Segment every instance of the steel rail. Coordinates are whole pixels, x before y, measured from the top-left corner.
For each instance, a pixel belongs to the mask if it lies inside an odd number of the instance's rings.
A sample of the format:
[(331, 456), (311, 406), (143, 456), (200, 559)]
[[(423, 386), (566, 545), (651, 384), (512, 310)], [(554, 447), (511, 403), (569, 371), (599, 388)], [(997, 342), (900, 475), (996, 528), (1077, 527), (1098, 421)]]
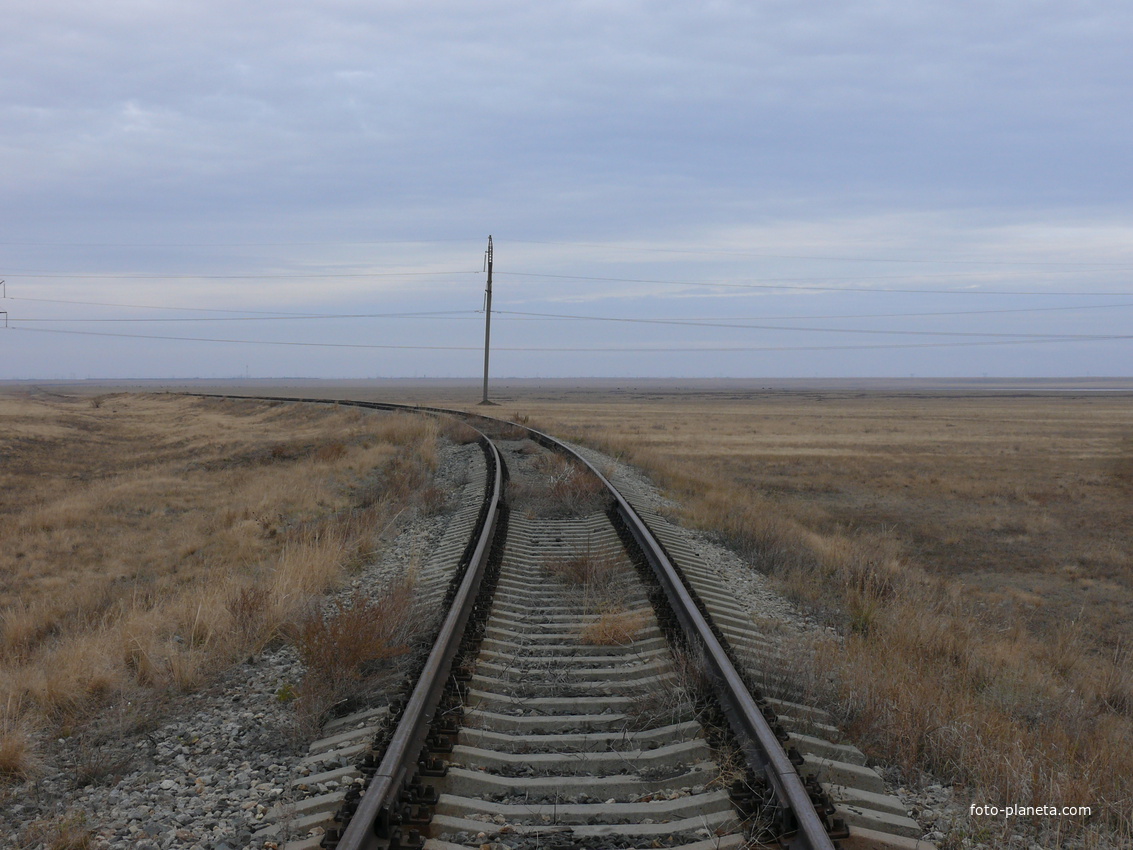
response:
[[(781, 806), (791, 813), (797, 829), (786, 845), (787, 850), (837, 850), (802, 780), (667, 552), (634, 508), (602, 472), (568, 445), (545, 433), (520, 424), (537, 443), (575, 458), (595, 475), (613, 496), (617, 513), (648, 561), (684, 631), (700, 645), (725, 714), (755, 774), (764, 776)], [(378, 850), (386, 843), (377, 833), (389, 831), (389, 815), (414, 768), (476, 596), (494, 529), (500, 499), (501, 463), (495, 444), (481, 433), (494, 458), (495, 474), (487, 522), (425, 667), (378, 768), (338, 844), (336, 850)], [(516, 424), (478, 414), (450, 409), (376, 402), (280, 397), (219, 396), (223, 397), (349, 405), (376, 409), (424, 412), (479, 420), (496, 425)]]
[(818, 814), (801, 778), (690, 592), (683, 578), (647, 524), (619, 491), (594, 465), (561, 441), (535, 429), (526, 428), (538, 442), (569, 454), (583, 464), (604, 484), (615, 499), (617, 512), (648, 560), (685, 632), (699, 643), (704, 652), (716, 690), (733, 730), (756, 770), (765, 776), (781, 805), (789, 809), (796, 821), (798, 829), (794, 839), (786, 846), (791, 850), (835, 850), (835, 846)]
[(493, 462), (494, 472), (487, 515), (472, 556), (422, 672), (378, 767), (337, 845), (337, 850), (376, 850), (385, 844), (377, 833), (389, 831), (391, 814), (396, 808), (402, 791), (411, 779), (456, 655), (480, 587), (496, 525), (501, 495), (502, 468), (498, 451), (492, 441), (483, 437)]
[[(491, 482), (475, 545), (457, 590), (418, 679), (407, 701), (383, 755), (345, 829), (337, 839), (336, 850), (380, 850), (388, 845), (394, 824), (392, 814), (397, 810), (401, 795), (412, 779), (449, 674), (474, 606), (487, 563), (502, 498), (502, 462), (495, 444), (481, 432), (480, 442), (490, 466)], [(402, 410), (404, 406), (378, 403), (286, 397), (270, 397), (273, 401), (337, 404), (377, 409)], [(190, 394), (199, 396), (244, 399), (269, 397), (225, 396), (214, 394)], [(429, 410), (430, 414), (450, 411)]]

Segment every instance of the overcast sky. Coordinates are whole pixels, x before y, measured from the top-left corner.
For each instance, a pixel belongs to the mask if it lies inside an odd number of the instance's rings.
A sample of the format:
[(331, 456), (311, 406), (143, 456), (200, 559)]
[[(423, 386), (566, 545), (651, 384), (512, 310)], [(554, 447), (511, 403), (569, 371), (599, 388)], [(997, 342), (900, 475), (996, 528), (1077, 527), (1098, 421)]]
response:
[(0, 268), (9, 328), (0, 331), (0, 378), (476, 376), (482, 368), (484, 248), (494, 236), (493, 374), (501, 376), (1013, 376), (1130, 375), (1133, 349), (1133, 5), (1123, 0), (1002, 0), (998, 2), (468, 2), (7, 0), (0, 46)]

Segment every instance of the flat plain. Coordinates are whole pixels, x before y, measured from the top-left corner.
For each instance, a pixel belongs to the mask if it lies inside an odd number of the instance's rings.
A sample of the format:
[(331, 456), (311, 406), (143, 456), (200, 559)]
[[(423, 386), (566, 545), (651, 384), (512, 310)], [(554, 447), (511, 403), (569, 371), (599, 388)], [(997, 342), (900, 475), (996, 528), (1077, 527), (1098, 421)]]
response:
[[(1129, 381), (751, 382), (736, 381), (493, 381), (494, 408), (478, 407), (478, 381), (273, 382), (118, 385), (111, 389), (193, 391), (372, 400), (453, 407), (519, 421), (598, 448), (641, 468), (675, 499), (674, 518), (718, 537), (776, 579), (782, 591), (829, 625), (829, 638), (796, 646), (804, 695), (837, 711), (849, 733), (873, 756), (914, 778), (920, 771), (994, 801), (1031, 805), (1091, 805), (1096, 813), (1090, 828), (1123, 838), (1133, 835), (1133, 757), (1127, 744), (1133, 737), (1133, 523), (1133, 390)], [(73, 386), (59, 391), (93, 393), (109, 387)]]
[(711, 381), (530, 379), (492, 382), (490, 395), (499, 407), (478, 407), (479, 383), (472, 381), (194, 383), (198, 391), (359, 399), (449, 407), (506, 418), (528, 417), (531, 424), (623, 456), (673, 487), (678, 469), (760, 498), (819, 532), (870, 533), (891, 538), (905, 559), (936, 575), (957, 580), (964, 593), (990, 610), (1021, 617), (1038, 632), (1071, 628), (1103, 652), (1133, 640), (1133, 525), (1128, 521), (1133, 500), (1133, 382), (1120, 380), (1036, 381)]

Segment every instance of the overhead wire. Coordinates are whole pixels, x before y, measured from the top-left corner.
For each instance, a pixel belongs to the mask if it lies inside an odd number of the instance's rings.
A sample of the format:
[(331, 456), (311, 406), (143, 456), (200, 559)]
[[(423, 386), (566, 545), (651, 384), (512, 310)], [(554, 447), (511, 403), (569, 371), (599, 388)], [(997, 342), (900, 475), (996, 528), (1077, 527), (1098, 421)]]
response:
[[(1083, 310), (1114, 309), (1133, 307), (1133, 301), (1115, 304), (1095, 305), (1079, 305), (1051, 307), (1010, 308), (983, 310), (903, 312), (898, 313), (848, 314), (815, 314), (801, 315), (745, 317), (741, 316), (686, 318), (680, 321), (692, 324), (719, 321), (762, 321), (846, 319), (903, 318), (958, 316), (1048, 312), (1073, 312)], [(501, 313), (569, 319), (574, 317), (562, 314), (538, 313), (522, 313), (518, 311), (493, 310), (493, 314)], [(640, 319), (638, 321), (647, 323), (654, 320)], [(606, 320), (608, 317), (595, 317), (596, 320)]]
[(600, 317), (592, 316), (556, 314), (522, 313), (514, 311), (498, 311), (504, 314), (509, 314), (550, 318), (622, 323), (666, 325), (775, 331), (920, 336), (937, 336), (1019, 338), (1083, 338), (1081, 334), (1063, 335), (1046, 333), (1036, 334), (1021, 334), (997, 332), (966, 332), (923, 330), (886, 330), (851, 328), (834, 328), (756, 324), (742, 324), (723, 322)]
[(325, 247), (359, 245), (423, 245), (479, 242), (481, 237), (466, 237), (464, 238), (420, 240), (361, 240), (305, 241), (191, 242), (61, 242), (0, 240), (0, 246), (55, 247), (89, 247), (178, 248), (201, 247), (219, 248), (226, 247), (266, 247), (309, 246)]
[(600, 282), (658, 284), (677, 286), (741, 289), (857, 293), (893, 293), (971, 295), (1080, 296), (1098, 297), (1133, 296), (1133, 293), (1109, 291), (1101, 292), (1062, 292), (1015, 290), (957, 289), (899, 288), (891, 287), (852, 288), (848, 287), (801, 286), (784, 283), (738, 283), (642, 278), (626, 278), (509, 271), (498, 271), (496, 276), (506, 276)]
[(407, 312), (397, 313), (294, 314), (269, 316), (230, 316), (208, 317), (149, 318), (72, 318), (21, 318), (13, 321), (24, 323), (52, 323), (56, 322), (77, 323), (174, 323), (197, 322), (291, 321), (298, 320), (383, 318), (410, 319), (471, 319), (476, 314), (482, 315), (482, 311), (474, 310), (460, 311)]
[(462, 269), (435, 271), (360, 272), (304, 272), (282, 273), (229, 274), (185, 273), (109, 273), (25, 272), (14, 270), (6, 270), (5, 274), (12, 277), (39, 279), (87, 279), (110, 280), (218, 280), (325, 279), (389, 277), (442, 276), (461, 274), (480, 274), (479, 270)]
[[(743, 258), (812, 261), (861, 262), (886, 264), (1024, 266), (1031, 268), (1087, 268), (1092, 269), (1133, 268), (1133, 263), (1126, 261), (1117, 262), (972, 258), (920, 258), (779, 253), (773, 252), (700, 247), (664, 247), (649, 245), (508, 238), (509, 243), (519, 245), (543, 245), (576, 248), (592, 248), (650, 254), (702, 256), (719, 256)], [(361, 245), (422, 245), (471, 243), (480, 241), (480, 237), (460, 237), (440, 239), (373, 239), (212, 242), (208, 241), (172, 242), (78, 242), (31, 240), (0, 240), (0, 246), (21, 247), (196, 248), (283, 247), (299, 246), (310, 247), (327, 247)]]
[(1038, 261), (1016, 260), (869, 257), (839, 256), (813, 254), (801, 255), (715, 249), (681, 248), (666, 248), (646, 246), (620, 245), (613, 243), (594, 243), (508, 239), (510, 243), (599, 248), (646, 253), (717, 256), (730, 256), (761, 259), (811, 260), (846, 262), (859, 262), (909, 264), (1005, 265), (1021, 265), (1037, 267), (1062, 267), (1069, 266), (1095, 268), (1120, 267), (1131, 267), (1128, 261), (1114, 263), (1090, 261)]
[[(1013, 345), (1064, 342), (1089, 342), (1133, 339), (1133, 335), (1114, 334), (1073, 337), (1043, 337), (1032, 339), (1003, 339), (956, 342), (850, 345), (792, 346), (651, 346), (584, 347), (494, 346), (493, 351), (540, 353), (686, 353), (812, 351), (902, 349)], [(420, 350), (481, 351), (479, 346), (377, 344), (371, 343), (335, 343), (288, 340), (284, 341), (132, 334), (105, 332), (13, 327), (12, 332), (39, 333), (154, 340), (327, 348)]]
[[(237, 314), (232, 320), (251, 320), (340, 318), (383, 318), (461, 314), (483, 314), (483, 310), (460, 310), (402, 313), (334, 313), (265, 311), (110, 302), (69, 299), (30, 298), (21, 296), (6, 298), (13, 301), (165, 311)], [(745, 317), (738, 316), (685, 318), (680, 322), (691, 324), (721, 321), (767, 321), (934, 317), (1048, 312), (1070, 312), (1086, 310), (1133, 308), (1133, 301), (1098, 305), (1078, 305), (1047, 307), (1006, 308), (975, 310), (878, 313), (851, 313)], [(547, 319), (578, 319), (598, 321), (619, 321), (666, 324), (669, 320), (634, 319), (611, 317), (598, 317), (502, 310), (493, 310), (493, 315)], [(226, 316), (214, 319), (209, 317), (165, 318), (64, 318), (53, 319), (23, 318), (18, 321), (115, 322), (226, 321)]]
[(21, 297), (9, 297), (5, 300), (85, 306), (91, 306), (112, 307), (128, 309), (149, 309), (169, 311), (181, 311), (227, 313), (247, 313), (284, 316), (291, 315), (303, 315), (296, 313), (286, 313), (279, 311), (236, 310), (220, 308), (169, 306), (126, 304), (119, 302), (104, 302), (83, 300), (63, 299), (32, 298), (20, 296)]
[[(782, 321), (928, 317), (1131, 308), (1133, 303), (1104, 304), (1001, 309), (764, 317), (640, 318), (503, 310), (491, 311), (502, 318), (539, 321), (560, 320), (786, 332), (891, 336), (964, 337), (963, 342), (844, 345), (767, 346), (716, 345), (632, 347), (551, 347), (495, 346), (493, 350), (524, 352), (710, 352), (811, 351), (918, 348), (1120, 340), (1133, 338), (1122, 334), (1061, 334), (783, 326), (769, 323)], [(154, 335), (22, 327), (20, 323), (102, 323), (236, 321), (303, 321), (365, 318), (466, 320), (483, 310), (314, 313), (132, 304), (80, 300), (15, 297), (7, 300), (87, 306), (219, 314), (215, 316), (151, 317), (73, 317), (12, 319), (11, 329), (33, 332), (143, 339), (234, 344), (342, 348), (473, 351), (480, 346), (386, 344), (228, 339), (194, 336)], [(589, 282), (639, 284), (726, 289), (869, 294), (898, 293), (921, 294), (1074, 297), (1133, 297), (1133, 293), (997, 289), (982, 289), (978, 283), (961, 288), (935, 289), (922, 287), (801, 285), (799, 281), (840, 281), (913, 280), (944, 277), (972, 281), (972, 275), (946, 274), (838, 277), (824, 276), (777, 278), (748, 282), (573, 275), (524, 271), (496, 271), (499, 276)], [(55, 279), (141, 280), (241, 280), (434, 277), (450, 275), (481, 274), (481, 270), (454, 269), (439, 271), (403, 270), (392, 271), (346, 272), (279, 272), (256, 274), (71, 273), (40, 271), (6, 271), (8, 277)], [(1128, 264), (1054, 262), (947, 260), (806, 256), (742, 253), (735, 256), (856, 262), (1010, 266), (1046, 269), (1046, 275), (1128, 269)], [(229, 245), (316, 244), (390, 244), (378, 242), (311, 243), (233, 243)], [(663, 253), (733, 253), (659, 248), (647, 249)], [(421, 244), (437, 241), (465, 242), (469, 240), (421, 240)], [(995, 278), (1002, 283), (1003, 272), (995, 272)], [(529, 243), (534, 244), (585, 244), (581, 243)]]

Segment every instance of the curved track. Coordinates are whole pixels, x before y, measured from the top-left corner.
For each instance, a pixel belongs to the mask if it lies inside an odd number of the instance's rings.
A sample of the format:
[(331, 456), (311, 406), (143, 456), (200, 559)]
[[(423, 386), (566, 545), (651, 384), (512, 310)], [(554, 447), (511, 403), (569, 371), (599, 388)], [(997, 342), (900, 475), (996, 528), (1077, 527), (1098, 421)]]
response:
[[(343, 805), (318, 845), (339, 850), (478, 847), (565, 850), (660, 847), (711, 848), (746, 847), (764, 841), (797, 850), (834, 850), (849, 833), (818, 781), (798, 775), (803, 758), (783, 745), (788, 739), (769, 704), (747, 684), (703, 601), (633, 504), (586, 459), (547, 434), (489, 418), (440, 409), (341, 401), (332, 403), (460, 417), (480, 430), (488, 476), (479, 516), (449, 586), (449, 608), (423, 669), (407, 700), (392, 707), (388, 738), (362, 760), (368, 787)], [(566, 478), (579, 494), (565, 512), (554, 501)], [(531, 486), (532, 466), (539, 466), (544, 482)], [(504, 496), (509, 471), (520, 479)]]

